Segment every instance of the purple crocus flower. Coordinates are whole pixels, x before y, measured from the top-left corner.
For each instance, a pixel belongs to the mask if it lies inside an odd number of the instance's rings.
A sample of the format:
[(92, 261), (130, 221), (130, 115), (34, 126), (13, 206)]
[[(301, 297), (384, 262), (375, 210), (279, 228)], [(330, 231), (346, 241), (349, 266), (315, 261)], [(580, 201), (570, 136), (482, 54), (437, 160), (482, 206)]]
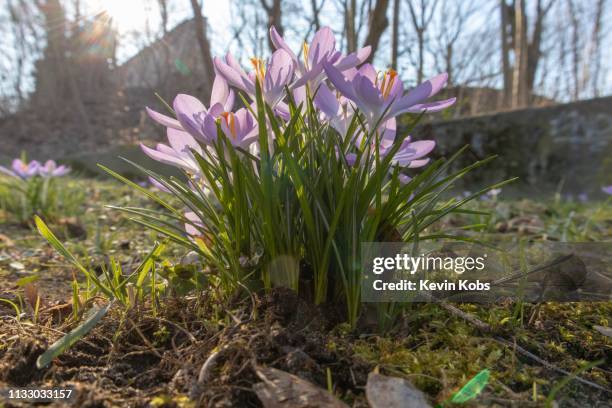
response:
[(164, 144), (159, 144), (153, 149), (141, 144), (141, 148), (145, 154), (154, 160), (176, 167), (181, 168), (194, 177), (199, 178), (200, 168), (192, 152), (192, 149), (203, 156), (203, 149), (199, 144), (189, 133), (168, 127), (167, 132), (167, 137), (169, 142), (169, 146)]
[(324, 77), (324, 63), (332, 64), (335, 68), (342, 72), (348, 69), (353, 68), (363, 63), (370, 54), (371, 50), (370, 46), (365, 47), (345, 56), (335, 49), (335, 37), (332, 31), (329, 27), (324, 27), (317, 31), (313, 37), (310, 43), (304, 42), (302, 50), (302, 58), (301, 62), (295, 54), (280, 35), (273, 25), (270, 29), (270, 37), (275, 48), (284, 50), (292, 59), (296, 73), (298, 77), (291, 87), (298, 88), (309, 83), (315, 88), (321, 81)]
[(217, 57), (214, 58), (214, 63), (218, 73), (224, 77), (231, 85), (243, 91), (252, 96), (255, 96), (255, 85), (256, 81), (260, 82), (264, 99), (273, 109), (283, 99), (285, 86), (291, 83), (294, 76), (294, 71), (293, 62), (290, 55), (284, 49), (279, 49), (273, 53), (269, 61), (266, 64), (262, 59), (256, 58), (251, 58), (251, 63), (254, 69), (248, 75), (230, 53), (226, 54), (225, 61)]
[(436, 112), (450, 106), (455, 102), (455, 98), (434, 102), (425, 102), (429, 98), (437, 94), (447, 81), (447, 74), (441, 74), (419, 85), (404, 95), (404, 89), (403, 84), (395, 71), (389, 70), (382, 75), (382, 79), (371, 64), (363, 64), (352, 77), (348, 77), (330, 63), (324, 63), (324, 67), (329, 79), (333, 84), (344, 96), (353, 101), (365, 116), (370, 126), (385, 122), (389, 119), (406, 112), (418, 113), (425, 112)]
[(246, 108), (242, 108), (234, 113), (232, 112), (225, 112), (221, 114), (220, 124), (222, 130), (233, 146), (244, 148), (247, 148), (256, 141), (258, 136), (257, 131), (257, 124), (251, 113)]
[(64, 165), (57, 166), (56, 162), (52, 160), (47, 160), (44, 166), (40, 166), (38, 171), (41, 176), (46, 177), (56, 177), (63, 176), (69, 173), (71, 170), (70, 168)]
[(612, 195), (612, 185), (608, 185), (610, 186), (606, 186), (602, 187), (602, 191), (606, 194), (608, 195)]
[(147, 111), (150, 117), (157, 122), (169, 128), (187, 131), (195, 137), (201, 139), (206, 142), (202, 128), (204, 115), (209, 114), (217, 118), (223, 111), (231, 111), (233, 107), (235, 99), (235, 95), (222, 76), (217, 75), (214, 81), (210, 101), (210, 108), (208, 109), (196, 98), (190, 95), (180, 94), (176, 96), (173, 103), (173, 107), (177, 115), (177, 119), (172, 118), (157, 112), (147, 107)]
[(0, 172), (10, 176), (20, 178), (25, 180), (33, 177), (39, 175), (39, 170), (41, 165), (38, 161), (34, 160), (28, 163), (25, 162), (20, 159), (14, 159), (11, 164), (11, 168), (9, 169), (3, 166), (0, 166)]
[(148, 180), (152, 187), (153, 187), (162, 192), (167, 193), (171, 193), (171, 191), (162, 184), (159, 182), (154, 178), (149, 176), (148, 179)]
[[(412, 137), (408, 136), (403, 141), (400, 147), (393, 157), (390, 163), (406, 168), (417, 168), (425, 166), (430, 160), (424, 156), (429, 154), (435, 147), (435, 142), (431, 140), (426, 140), (412, 141)], [(390, 154), (393, 147), (396, 134), (396, 122), (395, 118), (391, 118), (383, 125), (378, 150), (380, 157), (385, 157)], [(363, 148), (364, 139), (364, 135), (360, 134), (355, 140), (357, 146)], [(375, 145), (370, 146), (371, 152), (375, 152)]]
[(353, 118), (354, 114), (353, 107), (345, 97), (334, 94), (325, 83), (321, 83), (314, 98), (314, 104), (321, 112), (324, 117), (329, 123), (342, 137), (346, 136), (348, 128)]

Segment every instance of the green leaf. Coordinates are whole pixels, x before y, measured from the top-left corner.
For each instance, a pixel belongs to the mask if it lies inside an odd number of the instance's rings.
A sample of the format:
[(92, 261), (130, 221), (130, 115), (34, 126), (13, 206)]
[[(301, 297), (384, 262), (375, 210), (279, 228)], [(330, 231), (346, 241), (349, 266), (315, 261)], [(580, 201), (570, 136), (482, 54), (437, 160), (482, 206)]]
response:
[(476, 375), (466, 384), (457, 392), (451, 397), (451, 402), (456, 403), (464, 403), (468, 401), (473, 399), (479, 395), (488, 383), (489, 379), (490, 373), (489, 369), (484, 369)]
[(35, 365), (40, 369), (48, 365), (51, 361), (64, 352), (85, 335), (104, 317), (114, 302), (111, 302), (102, 308), (95, 306), (88, 312), (88, 316), (80, 325), (51, 345), (47, 351), (38, 357)]

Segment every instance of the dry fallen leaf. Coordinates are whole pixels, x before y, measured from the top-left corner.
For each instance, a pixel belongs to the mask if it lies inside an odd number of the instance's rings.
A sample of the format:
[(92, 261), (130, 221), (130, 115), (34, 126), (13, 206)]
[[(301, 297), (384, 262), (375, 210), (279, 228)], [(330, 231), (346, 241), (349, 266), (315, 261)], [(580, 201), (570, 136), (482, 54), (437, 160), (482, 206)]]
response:
[(265, 408), (313, 408), (317, 407), (324, 408), (348, 408), (348, 406), (336, 398), (329, 392), (315, 385), (296, 376), (274, 368), (256, 366), (255, 371), (262, 382), (256, 384), (252, 387)]

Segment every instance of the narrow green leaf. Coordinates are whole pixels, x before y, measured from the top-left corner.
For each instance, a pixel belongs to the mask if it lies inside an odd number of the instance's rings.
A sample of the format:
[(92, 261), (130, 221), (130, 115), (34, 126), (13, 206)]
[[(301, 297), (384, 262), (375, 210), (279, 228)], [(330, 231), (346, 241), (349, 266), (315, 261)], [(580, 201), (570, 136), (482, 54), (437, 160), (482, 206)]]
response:
[(86, 319), (80, 325), (51, 345), (47, 351), (38, 357), (35, 365), (40, 369), (48, 365), (51, 361), (64, 352), (80, 339), (93, 329), (98, 322), (104, 317), (114, 302), (111, 302), (102, 308), (95, 306), (89, 311)]
[(479, 395), (488, 383), (490, 375), (489, 369), (484, 369), (476, 375), (457, 392), (451, 397), (451, 402), (456, 403), (464, 403), (468, 401), (473, 399)]

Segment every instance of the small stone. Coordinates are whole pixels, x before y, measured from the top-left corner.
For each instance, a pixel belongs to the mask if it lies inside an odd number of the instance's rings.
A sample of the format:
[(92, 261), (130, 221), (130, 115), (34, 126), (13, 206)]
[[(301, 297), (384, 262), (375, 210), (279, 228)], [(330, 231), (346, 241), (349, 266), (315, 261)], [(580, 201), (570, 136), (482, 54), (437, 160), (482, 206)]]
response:
[(407, 379), (386, 376), (373, 372), (368, 375), (368, 379), (366, 387), (366, 396), (371, 408), (431, 408), (431, 406), (427, 401), (423, 393), (412, 385)]

